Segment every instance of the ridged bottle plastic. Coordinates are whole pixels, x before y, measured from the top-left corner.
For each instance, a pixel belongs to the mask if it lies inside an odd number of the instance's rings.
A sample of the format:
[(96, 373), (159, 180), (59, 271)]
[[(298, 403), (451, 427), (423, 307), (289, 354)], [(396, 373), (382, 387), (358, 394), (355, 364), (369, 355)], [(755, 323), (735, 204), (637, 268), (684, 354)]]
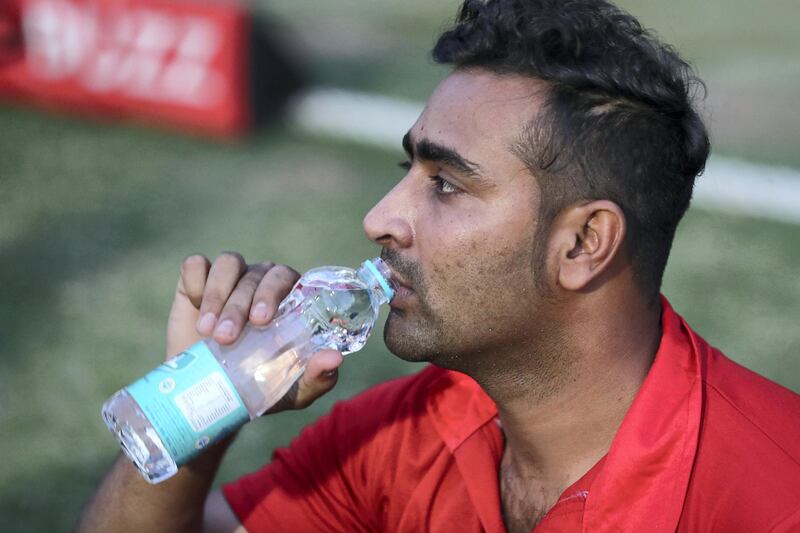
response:
[(322, 348), (334, 349), (346, 354), (355, 352), (364, 346), (378, 316), (380, 306), (390, 301), (394, 295), (389, 268), (379, 257), (364, 262), (358, 270), (342, 267), (320, 267), (305, 273), (280, 305), (272, 322), (264, 327), (247, 325), (235, 344), (223, 347), (208, 337), (158, 367), (141, 379), (115, 393), (102, 407), (102, 417), (123, 450), (149, 483), (157, 483), (174, 475), (180, 466), (199, 454), (204, 448), (234, 431), (243, 424), (261, 415), (283, 397), (303, 372), (311, 355)]

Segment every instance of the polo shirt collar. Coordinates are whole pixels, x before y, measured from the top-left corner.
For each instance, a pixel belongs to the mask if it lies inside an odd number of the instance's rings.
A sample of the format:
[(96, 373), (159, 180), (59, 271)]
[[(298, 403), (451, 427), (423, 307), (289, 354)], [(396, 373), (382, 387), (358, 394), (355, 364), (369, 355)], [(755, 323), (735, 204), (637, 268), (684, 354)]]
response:
[(454, 459), (473, 507), (485, 531), (492, 533), (504, 532), (497, 473), (503, 449), (503, 441), (498, 422), (496, 406), (476, 382), (464, 374), (452, 371), (444, 371), (442, 376), (431, 384), (428, 394), (427, 408), (435, 428)]
[[(700, 355), (708, 347), (674, 311), (662, 295), (662, 339), (650, 370), (623, 421), (593, 481), (585, 502), (583, 521), (583, 531), (646, 531), (655, 533), (675, 531), (680, 517), (697, 448), (702, 406), (702, 377)], [(499, 493), (487, 499), (487, 483), (497, 484), (497, 471), (502, 451), (501, 433), (496, 423), (497, 411), (495, 404), (471, 378), (458, 372), (446, 371), (430, 386), (428, 398), (428, 411), (439, 435), (458, 463), (469, 493), (486, 530), (502, 531)]]
[(584, 531), (625, 531), (674, 532), (677, 528), (687, 491), (698, 443), (702, 408), (702, 386), (701, 355), (707, 346), (674, 311), (666, 299), (662, 296), (662, 340), (651, 368), (612, 442), (604, 464), (590, 490), (584, 513)]

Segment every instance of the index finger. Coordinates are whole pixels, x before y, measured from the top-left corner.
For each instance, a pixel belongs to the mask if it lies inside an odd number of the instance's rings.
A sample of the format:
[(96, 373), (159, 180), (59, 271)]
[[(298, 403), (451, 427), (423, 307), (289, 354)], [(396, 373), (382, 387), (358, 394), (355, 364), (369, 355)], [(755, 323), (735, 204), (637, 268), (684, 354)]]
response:
[(263, 325), (267, 323), (273, 318), (280, 303), (289, 293), (294, 285), (300, 277), (299, 273), (286, 265), (276, 265), (266, 273), (259, 284), (253, 299), (250, 315), (250, 321), (257, 325)]
[(209, 260), (204, 255), (198, 254), (193, 254), (186, 257), (181, 265), (181, 274), (178, 286), (178, 291), (187, 297), (194, 307), (199, 309), (201, 304), (206, 282), (211, 264)]

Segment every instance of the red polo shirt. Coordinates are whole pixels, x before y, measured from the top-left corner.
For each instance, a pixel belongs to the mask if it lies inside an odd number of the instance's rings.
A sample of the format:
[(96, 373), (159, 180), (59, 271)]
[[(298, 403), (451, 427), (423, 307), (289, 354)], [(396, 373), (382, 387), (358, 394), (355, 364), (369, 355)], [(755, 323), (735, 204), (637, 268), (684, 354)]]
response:
[[(625, 417), (607, 455), (566, 491), (535, 528), (535, 533), (615, 531), (630, 532), (716, 531), (725, 532), (800, 531), (800, 397), (732, 362), (696, 335), (662, 298), (663, 337), (649, 374)], [(503, 447), (494, 404), (474, 381), (464, 375), (430, 366), (416, 375), (388, 382), (335, 406), (332, 412), (304, 430), (288, 449), (277, 450), (270, 465), (223, 488), (227, 501), (244, 526), (251, 532), (390, 531), (504, 532), (497, 475)]]

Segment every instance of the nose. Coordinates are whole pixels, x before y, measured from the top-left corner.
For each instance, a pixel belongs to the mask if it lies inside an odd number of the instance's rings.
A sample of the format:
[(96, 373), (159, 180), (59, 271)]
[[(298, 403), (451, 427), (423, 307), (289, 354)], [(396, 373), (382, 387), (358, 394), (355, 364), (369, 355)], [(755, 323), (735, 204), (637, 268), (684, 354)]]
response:
[(368, 238), (377, 244), (390, 248), (409, 248), (413, 242), (413, 204), (408, 197), (407, 184), (408, 178), (402, 180), (391, 190), (368, 212), (363, 221), (363, 228)]

